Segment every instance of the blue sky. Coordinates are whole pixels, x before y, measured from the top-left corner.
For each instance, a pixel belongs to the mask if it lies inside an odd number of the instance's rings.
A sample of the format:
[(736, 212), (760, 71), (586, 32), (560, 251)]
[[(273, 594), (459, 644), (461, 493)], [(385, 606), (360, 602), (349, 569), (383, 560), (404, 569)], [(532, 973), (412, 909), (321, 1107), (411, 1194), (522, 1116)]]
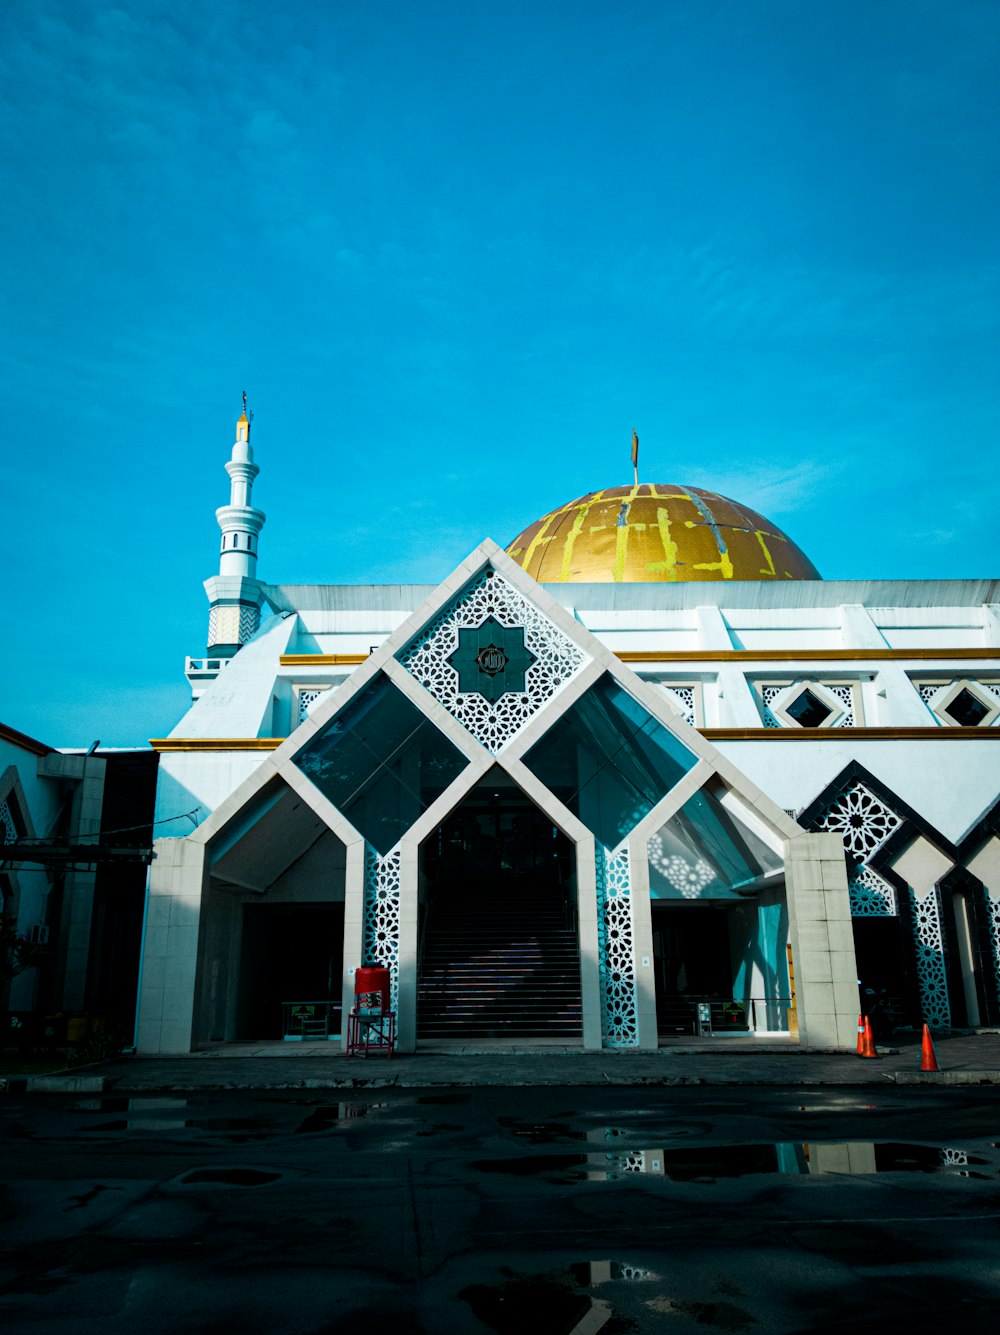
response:
[(783, 526), (829, 578), (995, 575), (1000, 324), (1000, 6), (992, 0), (662, 0), (486, 3), (481, 0), (241, 3), (8, 0), (0, 9), (0, 358), (5, 446), (3, 545), (8, 594), (0, 719), (56, 745), (131, 744), (167, 732), (186, 707), (182, 655), (202, 652), (208, 612), (200, 582), (218, 568), (214, 508), (229, 496), (224, 468), (244, 387), (255, 412), (256, 500), (267, 513), (259, 574), (276, 582), (438, 581), (486, 535), (505, 543), (539, 514), (581, 493), (629, 481), (629, 433), (639, 430), (643, 478), (711, 487), (755, 506)]

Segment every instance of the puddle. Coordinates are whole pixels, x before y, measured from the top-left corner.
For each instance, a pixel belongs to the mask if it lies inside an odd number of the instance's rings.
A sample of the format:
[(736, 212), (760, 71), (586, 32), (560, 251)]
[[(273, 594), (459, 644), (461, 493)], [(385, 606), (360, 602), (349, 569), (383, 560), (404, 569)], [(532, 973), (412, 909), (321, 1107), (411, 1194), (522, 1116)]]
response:
[(294, 1129), (296, 1134), (323, 1132), (342, 1122), (360, 1119), (367, 1116), (372, 1109), (387, 1106), (383, 1103), (346, 1102), (342, 1103), (319, 1105)]
[(429, 1129), (415, 1133), (419, 1137), (428, 1137), (451, 1132), (458, 1132), (464, 1129), (461, 1124), (445, 1123), (435, 1123)]
[(941, 1173), (964, 1177), (993, 1178), (1000, 1176), (1000, 1156), (984, 1157), (959, 1148), (918, 1144), (859, 1142), (788, 1142), (740, 1145), (628, 1149), (587, 1154), (543, 1154), (479, 1160), (468, 1165), (475, 1171), (506, 1174), (519, 1177), (540, 1176), (561, 1184), (584, 1181), (617, 1181), (641, 1175), (662, 1177), (673, 1182), (712, 1185), (715, 1181), (753, 1175), (820, 1176), (827, 1174), (856, 1175), (902, 1172)]
[(257, 1118), (198, 1118), (194, 1119), (186, 1119), (180, 1124), (184, 1127), (210, 1132), (224, 1132), (258, 1130), (274, 1126), (273, 1121)]
[(536, 1329), (555, 1335), (570, 1335), (576, 1331), (597, 1332), (612, 1314), (607, 1304), (577, 1291), (574, 1286), (553, 1276), (513, 1276), (497, 1285), (477, 1284), (461, 1290), (458, 1296), (467, 1303), (475, 1317), (500, 1335), (521, 1335), (524, 1330)]
[(639, 1283), (659, 1280), (662, 1276), (654, 1270), (633, 1263), (604, 1260), (576, 1263), (570, 1267), (570, 1272), (580, 1287), (588, 1288), (614, 1281), (623, 1281), (627, 1283)]
[(964, 1176), (987, 1178), (996, 1174), (967, 1171), (975, 1167), (997, 1167), (989, 1160), (960, 1149), (914, 1144), (886, 1143), (874, 1145), (876, 1172), (952, 1172)]
[(187, 1108), (192, 1100), (187, 1098), (169, 1097), (146, 1097), (104, 1096), (97, 1098), (84, 1098), (76, 1100), (71, 1106), (71, 1111), (94, 1112), (130, 1112), (176, 1110)]
[(454, 1105), (469, 1102), (469, 1095), (465, 1094), (451, 1093), (423, 1096), (416, 1100), (417, 1103), (423, 1105)]
[(599, 1157), (578, 1154), (572, 1155), (539, 1155), (474, 1161), (468, 1166), (475, 1171), (508, 1174), (516, 1176), (528, 1176), (550, 1174), (558, 1174), (560, 1182), (586, 1180), (589, 1159)]
[(265, 1185), (278, 1180), (281, 1175), (279, 1173), (247, 1168), (215, 1169), (208, 1168), (194, 1170), (184, 1175), (180, 1180), (182, 1185), (194, 1185), (209, 1184), (253, 1187)]
[(502, 1117), (497, 1119), (499, 1127), (509, 1131), (515, 1137), (526, 1140), (532, 1144), (546, 1144), (561, 1141), (583, 1141), (588, 1138), (585, 1131), (571, 1129), (567, 1122), (549, 1122), (527, 1123), (516, 1117)]
[(664, 1316), (681, 1317), (686, 1330), (689, 1322), (721, 1331), (744, 1332), (757, 1325), (757, 1317), (733, 1300), (747, 1296), (732, 1283), (720, 1278), (705, 1301), (688, 1301), (640, 1287), (645, 1283), (659, 1284), (663, 1275), (636, 1261), (606, 1259), (580, 1262), (554, 1273), (522, 1274), (503, 1267), (494, 1272), (496, 1279), (468, 1286), (456, 1295), (467, 1303), (476, 1318), (499, 1335), (520, 1335), (524, 1329), (537, 1329), (549, 1335), (617, 1335), (647, 1329), (649, 1312), (661, 1323)]
[[(140, 1133), (192, 1130), (218, 1135), (225, 1135), (234, 1140), (250, 1139), (253, 1133), (266, 1134), (276, 1125), (272, 1120), (258, 1118), (204, 1117), (188, 1118), (176, 1116), (163, 1117), (161, 1113), (175, 1106), (180, 1109), (186, 1108), (188, 1100), (167, 1101), (103, 1100), (102, 1103), (124, 1105), (120, 1110), (131, 1112), (131, 1116), (93, 1124), (83, 1128), (85, 1134), (95, 1134), (121, 1132)], [(99, 1111), (111, 1111), (110, 1107), (101, 1107)], [(84, 1111), (97, 1111), (89, 1108)]]

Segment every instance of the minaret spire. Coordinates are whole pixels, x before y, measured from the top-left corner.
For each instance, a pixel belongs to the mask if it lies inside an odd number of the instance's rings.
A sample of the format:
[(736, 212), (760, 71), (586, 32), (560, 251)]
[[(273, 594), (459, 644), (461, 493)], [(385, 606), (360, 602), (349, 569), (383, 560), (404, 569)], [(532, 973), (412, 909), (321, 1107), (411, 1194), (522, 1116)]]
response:
[(210, 602), (209, 630), (207, 650), (211, 656), (230, 658), (255, 634), (260, 622), (261, 586), (256, 577), (259, 535), (267, 516), (251, 504), (253, 484), (260, 471), (254, 461), (250, 438), (253, 414), (247, 410), (245, 391), (243, 391), (243, 411), (236, 424), (236, 437), (226, 469), (230, 479), (230, 501), (216, 510), (216, 518), (221, 530), (219, 574), (206, 581), (205, 586)]
[(259, 534), (265, 520), (265, 514), (251, 505), (253, 483), (259, 473), (259, 466), (254, 463), (250, 437), (252, 414), (247, 413), (245, 392), (243, 392), (244, 409), (236, 424), (236, 438), (230, 459), (225, 466), (231, 482), (229, 504), (216, 509), (216, 518), (222, 531), (219, 575), (255, 578)]

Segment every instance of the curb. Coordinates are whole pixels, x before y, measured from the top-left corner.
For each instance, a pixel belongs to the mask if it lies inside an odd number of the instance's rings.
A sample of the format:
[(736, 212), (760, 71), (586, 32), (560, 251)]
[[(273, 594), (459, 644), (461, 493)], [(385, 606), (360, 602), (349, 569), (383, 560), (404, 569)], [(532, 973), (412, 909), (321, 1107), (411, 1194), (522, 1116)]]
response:
[(898, 1072), (888, 1077), (898, 1084), (905, 1085), (1000, 1085), (1000, 1072), (985, 1070), (959, 1070), (930, 1072), (915, 1071), (911, 1072)]
[(393, 1089), (573, 1088), (792, 1088), (822, 1088), (841, 1089), (880, 1086), (890, 1083), (905, 1086), (929, 1085), (938, 1087), (1000, 1085), (1000, 1071), (982, 1071), (874, 1072), (867, 1078), (831, 1079), (820, 1076), (799, 1078), (686, 1075), (618, 1076), (602, 1073), (603, 1079), (587, 1078), (576, 1081), (507, 1078), (454, 1080), (402, 1075), (319, 1077), (290, 1080), (218, 1080), (196, 1084), (188, 1082), (140, 1084), (94, 1077), (77, 1077), (72, 1084), (65, 1078), (39, 1077), (28, 1084), (28, 1092), (51, 1093), (100, 1093), (112, 1088), (117, 1095), (202, 1094), (226, 1092), (275, 1092), (299, 1090), (357, 1092)]
[(0, 1079), (0, 1092), (19, 1093), (103, 1093), (107, 1088), (109, 1083), (107, 1077), (94, 1075), (89, 1076), (50, 1074), (51, 1075), (11, 1076)]

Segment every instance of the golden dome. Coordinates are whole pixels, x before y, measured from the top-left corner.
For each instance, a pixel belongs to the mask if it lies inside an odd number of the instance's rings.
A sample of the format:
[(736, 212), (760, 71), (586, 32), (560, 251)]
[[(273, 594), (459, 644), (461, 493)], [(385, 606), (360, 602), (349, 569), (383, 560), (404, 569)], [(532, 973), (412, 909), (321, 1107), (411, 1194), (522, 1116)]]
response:
[(512, 558), (538, 582), (674, 582), (702, 580), (770, 580), (822, 578), (807, 557), (780, 529), (752, 510), (728, 498), (702, 489), (665, 484), (643, 484), (598, 490), (557, 508), (528, 526), (506, 549)]

